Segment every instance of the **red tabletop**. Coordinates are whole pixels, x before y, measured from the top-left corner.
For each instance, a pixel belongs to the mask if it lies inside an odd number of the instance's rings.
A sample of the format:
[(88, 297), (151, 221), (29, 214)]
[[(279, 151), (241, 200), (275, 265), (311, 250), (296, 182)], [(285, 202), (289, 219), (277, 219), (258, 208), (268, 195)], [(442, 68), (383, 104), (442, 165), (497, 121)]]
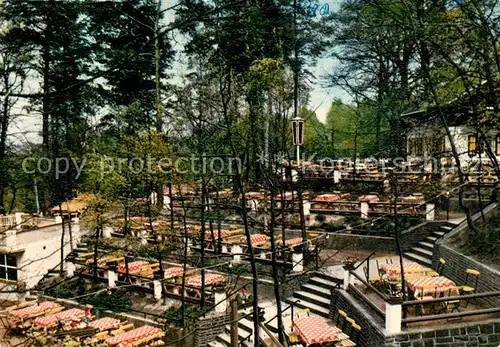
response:
[(300, 318), (294, 321), (294, 329), (304, 342), (308, 345), (319, 343), (331, 342), (335, 342), (341, 339), (340, 335), (343, 334), (339, 328), (333, 327), (327, 324), (326, 320), (320, 317), (316, 316), (310, 316), (306, 317)]
[(120, 324), (120, 320), (118, 319), (107, 317), (105, 317), (94, 321), (92, 321), (87, 325), (89, 326), (99, 330), (100, 331), (108, 330), (117, 328)]
[[(212, 285), (221, 282), (225, 279), (223, 275), (212, 273), (206, 273), (205, 276), (205, 285)], [(201, 279), (201, 275), (196, 275), (198, 276), (193, 276), (188, 278), (187, 281), (187, 285), (197, 287), (201, 287), (201, 283), (202, 283)]]
[(330, 202), (338, 200), (341, 198), (340, 195), (336, 194), (323, 194), (318, 196), (317, 196), (311, 201), (318, 202)]
[(110, 345), (116, 345), (121, 344), (121, 346), (131, 346), (135, 342), (148, 338), (148, 337), (161, 336), (164, 334), (162, 330), (158, 328), (150, 326), (142, 326), (144, 327), (137, 328), (132, 330), (106, 339), (106, 342)]
[[(271, 238), (266, 235), (262, 234), (253, 234), (255, 235), (251, 235), (251, 241), (252, 245), (257, 246), (263, 245), (269, 241), (270, 239)], [(245, 236), (243, 236), (240, 238), (240, 242), (246, 244), (246, 240), (247, 241)]]
[[(142, 268), (142, 266), (147, 265), (150, 263), (146, 261), (136, 261), (128, 263), (129, 273), (134, 273), (139, 272)], [(126, 273), (126, 268), (125, 264), (120, 264), (118, 267), (118, 271), (124, 273)]]
[(173, 278), (183, 273), (183, 267), (170, 267), (172, 268), (167, 268), (164, 273), (164, 278), (167, 279)]
[(52, 315), (41, 317), (36, 318), (34, 322), (34, 326), (41, 327), (52, 327), (57, 325), (57, 321), (60, 320), (62, 321), (72, 319), (83, 319), (85, 316), (85, 311), (77, 308), (66, 310)]
[(245, 195), (247, 199), (262, 199), (264, 198), (264, 194), (260, 192), (249, 192), (245, 194)]
[(358, 198), (358, 201), (363, 202), (376, 202), (380, 201), (379, 197), (376, 195), (363, 195)]
[(415, 292), (416, 296), (423, 295), (446, 292), (452, 290), (456, 287), (455, 283), (451, 280), (443, 276), (439, 276), (433, 277), (428, 276), (414, 279), (409, 279), (407, 282), (407, 286)]
[(50, 301), (46, 301), (38, 304), (39, 305), (34, 305), (10, 312), (10, 314), (23, 319), (36, 317), (54, 309), (61, 307), (59, 304)]

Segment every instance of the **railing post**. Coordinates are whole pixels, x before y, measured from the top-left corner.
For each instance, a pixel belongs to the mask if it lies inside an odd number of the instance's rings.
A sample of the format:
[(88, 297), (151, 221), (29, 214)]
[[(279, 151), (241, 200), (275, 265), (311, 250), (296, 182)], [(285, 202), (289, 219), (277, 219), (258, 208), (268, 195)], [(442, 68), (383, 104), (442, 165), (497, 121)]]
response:
[(74, 273), (74, 272), (76, 268), (75, 264), (71, 261), (67, 261), (66, 266), (66, 276), (69, 277), (73, 277)]
[(435, 204), (428, 203), (427, 205), (426, 203), (426, 220), (430, 220), (431, 221), (435, 219)]
[(114, 230), (112, 227), (104, 227), (103, 230), (103, 238), (110, 238), (113, 236), (111, 235)]
[(400, 333), (402, 329), (402, 298), (398, 297), (391, 297), (386, 301), (385, 314), (385, 327), (387, 334), (392, 335)]
[(361, 207), (360, 205), (361, 213), (361, 218), (363, 219), (367, 219), (368, 217), (369, 206), (367, 202), (361, 202)]
[(241, 246), (237, 245), (234, 245), (231, 250), (231, 252), (233, 255), (233, 262), (235, 263), (239, 263), (241, 262), (241, 258), (242, 250)]
[(341, 175), (340, 171), (336, 170), (335, 169), (333, 173), (334, 183), (336, 184), (340, 182)]
[(16, 229), (19, 230), (22, 228), (22, 217), (23, 213), (21, 212), (16, 212), (15, 215), (15, 221)]
[(344, 275), (343, 288), (344, 290), (348, 290), (351, 280), (352, 274), (351, 276), (351, 271), (354, 271), (354, 264), (351, 259), (348, 259), (344, 265), (343, 270), (344, 268)]
[(302, 272), (304, 269), (303, 262), (304, 256), (302, 252), (293, 252), (292, 255), (292, 272)]
[(227, 294), (224, 288), (220, 288), (215, 291), (214, 299), (215, 303), (215, 312), (224, 313), (227, 311)]
[(116, 282), (118, 278), (118, 276), (114, 269), (110, 269), (108, 270), (107, 271), (108, 283), (108, 287), (111, 288), (115, 288), (116, 286)]

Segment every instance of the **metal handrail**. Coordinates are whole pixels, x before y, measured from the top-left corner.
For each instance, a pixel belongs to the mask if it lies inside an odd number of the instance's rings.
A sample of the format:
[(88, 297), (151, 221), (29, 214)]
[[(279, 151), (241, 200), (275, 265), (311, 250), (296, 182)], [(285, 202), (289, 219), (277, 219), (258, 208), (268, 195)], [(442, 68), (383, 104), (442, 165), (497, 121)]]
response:
[(357, 265), (355, 266), (353, 270), (355, 270), (359, 268), (362, 264), (368, 260), (374, 255), (376, 254), (376, 252), (372, 252), (372, 253)]
[(454, 318), (469, 316), (484, 315), (484, 314), (499, 313), (500, 311), (500, 306), (495, 308), (485, 309), (470, 311), (450, 313), (444, 314), (432, 315), (416, 317), (402, 319), (403, 324), (435, 320), (447, 319)]
[(401, 306), (414, 306), (422, 304), (435, 303), (451, 301), (458, 300), (462, 300), (482, 298), (497, 296), (500, 296), (500, 291), (493, 291), (495, 292), (479, 293), (455, 296), (451, 296), (422, 300), (410, 301), (404, 301)]
[(277, 318), (279, 314), (282, 314), (289, 309), (294, 305), (298, 303), (299, 302), (301, 301), (299, 300), (295, 300), (297, 301), (291, 302), (289, 306), (282, 310), (281, 309), (281, 313), (276, 314), (275, 316), (266, 322), (266, 324), (268, 324), (270, 323)]
[(349, 289), (350, 289), (357, 293), (356, 294), (360, 296), (361, 299), (371, 308), (382, 318), (385, 319), (385, 312), (381, 309), (375, 304), (367, 297), (357, 288), (354, 285), (350, 284), (349, 285)]
[(284, 347), (276, 338), (269, 330), (264, 324), (265, 323), (260, 323), (260, 327), (266, 332), (276, 347)]
[(357, 274), (353, 271), (350, 271), (350, 274), (357, 278), (357, 279), (385, 301), (388, 301), (388, 296), (380, 291), (371, 284), (363, 279), (362, 277)]

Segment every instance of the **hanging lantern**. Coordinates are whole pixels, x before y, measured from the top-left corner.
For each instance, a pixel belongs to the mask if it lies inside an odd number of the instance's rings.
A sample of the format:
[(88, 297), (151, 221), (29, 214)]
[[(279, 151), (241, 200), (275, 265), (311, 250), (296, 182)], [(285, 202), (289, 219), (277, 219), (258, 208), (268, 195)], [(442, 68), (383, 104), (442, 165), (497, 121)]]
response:
[(296, 146), (302, 146), (304, 143), (304, 121), (299, 117), (292, 119), (292, 128), (293, 144)]

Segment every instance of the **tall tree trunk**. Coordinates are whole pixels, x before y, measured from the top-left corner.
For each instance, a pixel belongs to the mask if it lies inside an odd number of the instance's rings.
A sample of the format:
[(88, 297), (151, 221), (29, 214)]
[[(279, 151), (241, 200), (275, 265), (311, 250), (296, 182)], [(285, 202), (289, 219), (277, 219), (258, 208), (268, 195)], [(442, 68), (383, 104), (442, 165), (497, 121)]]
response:
[(60, 274), (62, 277), (64, 270), (64, 262), (65, 256), (64, 252), (65, 232), (65, 222), (63, 217), (61, 204), (59, 204), (59, 213), (62, 220), (62, 225), (61, 223), (62, 229), (60, 244)]
[[(274, 198), (275, 192), (274, 185), (275, 184), (271, 183), (270, 191), (271, 197), (271, 204), (270, 208), (271, 220), (269, 226), (271, 249), (272, 270), (274, 293), (276, 301), (278, 329), (278, 337), (281, 344), (285, 344), (285, 331), (283, 322), (281, 300), (280, 285), (276, 251), (275, 234), (275, 228), (274, 228), (276, 220), (275, 211), (275, 202)], [(271, 171), (271, 175), (273, 175), (272, 169)], [(283, 246), (285, 241), (283, 238)], [(270, 179), (272, 180), (272, 176)]]
[[(155, 59), (155, 75), (156, 97), (156, 130), (159, 134), (163, 134), (163, 108), (161, 100), (161, 92), (160, 69), (160, 57), (159, 36), (158, 38), (159, 30), (159, 24), (161, 13), (161, 6), (162, 0), (158, 0), (157, 5), (157, 10), (154, 28)], [(163, 209), (163, 185), (160, 181), (156, 187), (157, 205), (160, 210)]]
[[(255, 260), (253, 245), (252, 244), (247, 212), (246, 209), (246, 204), (245, 187), (243, 186), (242, 175), (238, 164), (235, 176), (236, 184), (238, 187), (240, 195), (240, 211), (243, 221), (245, 235), (247, 242), (247, 247), (249, 255), (253, 281), (252, 280), (253, 301), (252, 305), (253, 309), (254, 335), (254, 346), (259, 347), (259, 341), (260, 331), (258, 298), (259, 290), (259, 279), (257, 267)], [(233, 140), (232, 128), (233, 124), (231, 117), (232, 112), (229, 109), (229, 104), (232, 98), (232, 72), (230, 68), (226, 77), (227, 88), (225, 88), (222, 80), (220, 83), (220, 92), (222, 103), (222, 112), (226, 125), (228, 141), (231, 149), (231, 153), (235, 159), (238, 157), (236, 149)]]
[(0, 176), (0, 215), (5, 214), (5, 200), (4, 202), (5, 189), (8, 185), (8, 165), (6, 161), (6, 147), (8, 124), (9, 111), (8, 106), (8, 92), (3, 98), (1, 114), (2, 118), (0, 124)]

